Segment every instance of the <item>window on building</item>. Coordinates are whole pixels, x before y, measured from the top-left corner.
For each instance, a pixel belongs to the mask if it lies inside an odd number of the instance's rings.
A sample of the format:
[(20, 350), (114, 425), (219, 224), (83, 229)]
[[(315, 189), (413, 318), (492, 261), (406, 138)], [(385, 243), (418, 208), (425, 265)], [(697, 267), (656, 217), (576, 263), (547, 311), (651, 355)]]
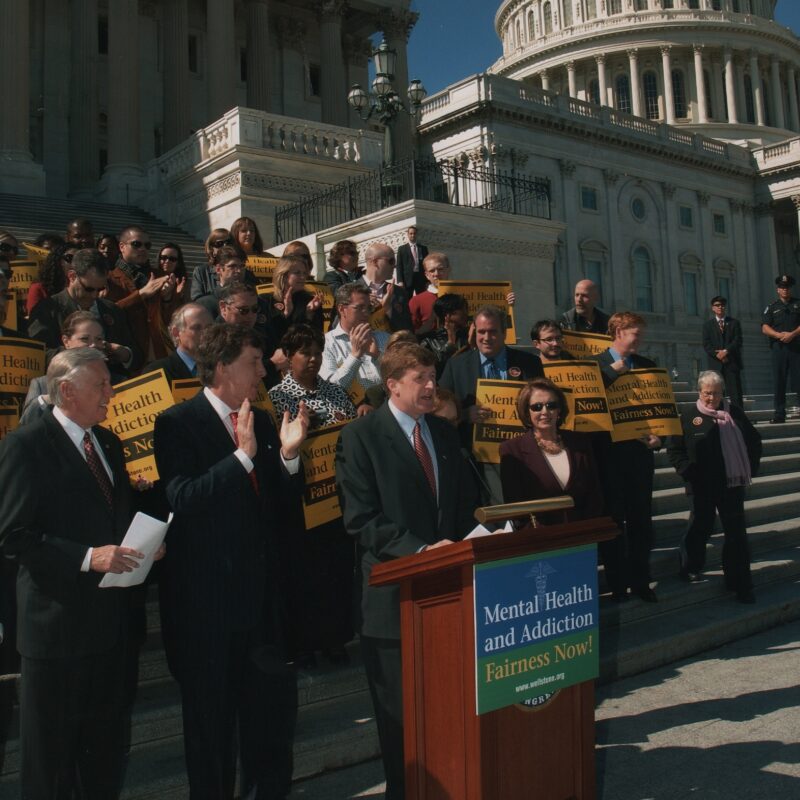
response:
[(749, 75), (744, 75), (745, 110), (746, 120), (748, 123), (755, 124), (755, 113), (753, 91), (751, 79)]
[(593, 79), (589, 81), (588, 92), (588, 101), (600, 106), (600, 100), (599, 83), (597, 79)]
[(683, 279), (684, 296), (685, 310), (687, 315), (696, 316), (699, 314), (698, 301), (697, 275), (695, 272), (685, 272), (682, 273)]
[(544, 30), (545, 34), (551, 34), (553, 29), (552, 16), (552, 7), (550, 2), (546, 2), (543, 7)]
[(699, 10), (699, 0), (688, 0), (688, 1), (687, 5), (689, 9), (692, 9)]
[(107, 16), (98, 16), (98, 53), (101, 55), (108, 55), (108, 41), (109, 37), (108, 18)]
[(597, 17), (596, 0), (586, 0), (586, 19), (593, 19)]
[(603, 306), (602, 293), (602, 261), (596, 258), (585, 257), (583, 261), (583, 276), (587, 279), (591, 280), (597, 287), (599, 297), (597, 305)]
[(712, 0), (712, 10), (719, 11), (723, 10), (722, 7), (722, 0)]
[(673, 97), (673, 102), (676, 118), (687, 118), (687, 109), (685, 87), (684, 76), (682, 71), (677, 69), (672, 71)]
[(652, 120), (659, 118), (658, 87), (657, 77), (655, 71), (646, 71), (643, 76), (643, 82), (646, 118)]
[(607, 0), (608, 12), (609, 16), (610, 15), (622, 14), (622, 0)]
[(726, 219), (724, 214), (718, 213), (713, 213), (713, 225), (714, 233), (721, 235), (726, 235)]
[(199, 65), (199, 56), (198, 37), (195, 35), (189, 35), (188, 40), (188, 64), (190, 73), (195, 74), (199, 74), (200, 70)]
[(309, 95), (313, 97), (319, 97), (321, 94), (321, 90), (320, 86), (321, 82), (321, 69), (319, 64), (310, 63), (308, 66), (308, 85)]
[(675, 6), (673, 0), (662, 0), (662, 8), (667, 9), (671, 9)]
[(520, 20), (518, 19), (515, 24), (516, 36), (516, 41), (517, 47), (521, 47), (523, 45), (523, 41), (522, 28)]
[(535, 18), (533, 13), (529, 11), (528, 18), (528, 36), (531, 41), (535, 38)]
[(706, 116), (709, 120), (714, 117), (713, 112), (710, 75), (708, 71), (704, 69), (703, 74), (704, 90), (705, 94)]
[(631, 212), (634, 218), (638, 221), (643, 221), (646, 216), (646, 206), (644, 200), (640, 197), (635, 197), (631, 202)]
[(648, 10), (648, 0), (634, 0), (634, 11), (643, 11)]
[(586, 186), (581, 186), (580, 191), (581, 208), (584, 210), (593, 211), (599, 211), (598, 192), (594, 187)]
[(732, 8), (733, 12), (737, 13), (741, 13), (741, 9), (740, 0), (732, 0)]
[(679, 223), (680, 227), (688, 229), (693, 229), (693, 210), (691, 206), (681, 205), (679, 208)]
[(573, 22), (573, 16), (572, 3), (566, 2), (563, 6), (563, 11), (561, 21), (561, 27), (563, 28), (572, 26)]
[(731, 279), (727, 276), (719, 276), (717, 280), (717, 293), (723, 297), (725, 297), (729, 305), (731, 304)]
[(652, 261), (649, 251), (645, 247), (641, 246), (634, 249), (633, 258), (634, 303), (636, 311), (653, 311)]
[(625, 113), (631, 113), (631, 103), (630, 86), (628, 76), (623, 74), (618, 76), (615, 83), (616, 91), (616, 109)]

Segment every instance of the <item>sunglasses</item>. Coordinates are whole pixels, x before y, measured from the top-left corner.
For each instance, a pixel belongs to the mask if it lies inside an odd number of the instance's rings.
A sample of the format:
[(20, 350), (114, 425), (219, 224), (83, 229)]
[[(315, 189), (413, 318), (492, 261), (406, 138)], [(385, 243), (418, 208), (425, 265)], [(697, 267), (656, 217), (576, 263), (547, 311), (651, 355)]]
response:
[(138, 240), (134, 240), (127, 243), (130, 246), (135, 249), (142, 249), (150, 250), (152, 245), (151, 242), (143, 242)]
[(228, 238), (229, 239), (215, 241), (210, 244), (214, 248), (220, 248), (226, 246), (232, 245), (232, 239)]
[(88, 286), (79, 276), (78, 281), (85, 292), (91, 294), (98, 293), (107, 287), (98, 287)]
[(158, 257), (160, 261), (167, 261), (171, 263), (175, 263), (179, 260), (177, 256), (166, 255), (162, 255)]
[(15, 245), (12, 245), (6, 242), (0, 242), (0, 251), (8, 253), (9, 251), (15, 255), (19, 255), (19, 247)]
[(551, 411), (558, 410), (560, 405), (559, 401), (549, 401), (544, 403), (540, 402), (536, 402), (529, 405), (529, 410), (536, 412), (540, 412), (545, 408)]

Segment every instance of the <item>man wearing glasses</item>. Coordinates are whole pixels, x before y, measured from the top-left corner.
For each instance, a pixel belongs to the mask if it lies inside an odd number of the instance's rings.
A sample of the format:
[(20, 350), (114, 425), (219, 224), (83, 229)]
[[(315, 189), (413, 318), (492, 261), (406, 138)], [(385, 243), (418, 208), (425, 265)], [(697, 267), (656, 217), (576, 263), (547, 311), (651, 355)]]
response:
[(107, 262), (100, 252), (94, 249), (82, 249), (75, 254), (67, 276), (67, 287), (52, 297), (46, 298), (39, 303), (32, 312), (27, 331), (31, 338), (44, 342), (48, 350), (48, 362), (61, 346), (61, 331), (64, 320), (77, 310), (89, 311), (95, 316), (103, 329), (105, 344), (105, 354), (109, 364), (130, 372), (136, 370), (141, 363), (141, 355), (134, 344), (124, 312), (112, 302), (98, 295), (107, 288)]
[(537, 350), (541, 361), (545, 363), (562, 360), (570, 360), (574, 358), (571, 354), (563, 349), (563, 337), (560, 326), (555, 320), (545, 319), (536, 322), (532, 328), (530, 334), (533, 347)]
[(740, 322), (726, 314), (727, 304), (726, 298), (719, 295), (712, 298), (711, 303), (712, 317), (704, 322), (702, 331), (703, 339), (703, 347), (708, 357), (708, 369), (719, 372), (723, 376), (728, 396), (738, 407), (743, 408), (743, 399), (741, 373), (743, 368), (742, 355), (742, 331)]
[(385, 331), (412, 330), (409, 308), (409, 293), (403, 286), (393, 283), (391, 279), (395, 266), (395, 257), (393, 249), (384, 243), (374, 243), (367, 248), (365, 255), (366, 272), (357, 282), (367, 287), (370, 293), (372, 309), (372, 328)]

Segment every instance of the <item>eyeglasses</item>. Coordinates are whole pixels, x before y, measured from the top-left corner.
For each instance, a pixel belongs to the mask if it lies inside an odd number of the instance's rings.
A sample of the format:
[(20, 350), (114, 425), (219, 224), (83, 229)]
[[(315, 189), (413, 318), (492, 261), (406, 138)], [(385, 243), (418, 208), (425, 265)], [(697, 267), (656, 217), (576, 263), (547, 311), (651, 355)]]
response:
[(160, 261), (167, 261), (171, 263), (176, 263), (178, 260), (178, 256), (162, 255), (158, 257)]
[(540, 412), (545, 409), (552, 411), (559, 409), (560, 403), (557, 401), (548, 401), (544, 403), (540, 402), (536, 402), (529, 405), (529, 410), (536, 412)]
[(7, 253), (9, 252), (15, 255), (19, 255), (19, 247), (15, 245), (12, 245), (6, 242), (0, 242), (0, 251)]
[(559, 336), (551, 337), (539, 339), (539, 341), (544, 343), (551, 344), (557, 344), (563, 342), (563, 337)]
[(233, 308), (241, 315), (257, 314), (259, 310), (259, 306), (257, 304), (252, 306), (236, 306), (228, 304)]
[(79, 276), (78, 281), (84, 291), (85, 292), (91, 294), (98, 293), (106, 288), (105, 286), (99, 287), (88, 286)]
[(211, 243), (212, 247), (217, 249), (222, 247), (232, 245), (232, 238), (228, 238), (223, 240), (218, 240)]
[(349, 304), (345, 307), (350, 308), (359, 313), (367, 313), (371, 310), (371, 306), (362, 304), (360, 305)]
[(72, 264), (75, 253), (66, 253), (62, 255), (62, 260), (66, 262)]
[(138, 240), (134, 240), (129, 242), (123, 242), (123, 244), (126, 244), (135, 249), (143, 249), (150, 250), (152, 245), (151, 242), (145, 242)]

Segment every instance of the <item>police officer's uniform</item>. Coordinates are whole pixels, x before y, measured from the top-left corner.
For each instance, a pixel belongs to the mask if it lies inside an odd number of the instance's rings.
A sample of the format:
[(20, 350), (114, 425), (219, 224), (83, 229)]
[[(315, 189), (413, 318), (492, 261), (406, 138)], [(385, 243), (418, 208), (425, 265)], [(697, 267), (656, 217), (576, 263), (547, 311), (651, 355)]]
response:
[[(800, 394), (800, 335), (788, 344), (768, 336), (771, 350), (774, 394), (774, 413), (773, 422), (784, 422), (786, 415), (786, 391), (787, 377), (789, 378), (791, 389)], [(778, 298), (764, 309), (761, 323), (768, 325), (777, 332), (791, 332), (800, 327), (800, 300), (791, 296), (787, 303)], [(782, 275), (775, 279), (775, 286), (793, 287), (795, 280), (791, 275)]]

